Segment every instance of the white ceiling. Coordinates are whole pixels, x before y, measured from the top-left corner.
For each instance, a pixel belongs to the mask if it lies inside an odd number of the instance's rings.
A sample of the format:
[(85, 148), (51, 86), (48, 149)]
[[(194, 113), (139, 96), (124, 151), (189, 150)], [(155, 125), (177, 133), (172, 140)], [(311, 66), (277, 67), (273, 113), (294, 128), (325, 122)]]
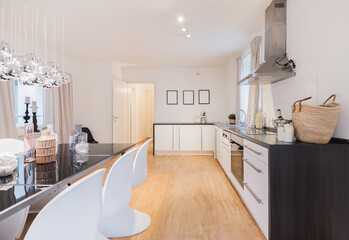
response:
[[(250, 39), (252, 33), (263, 27), (263, 21), (264, 11), (271, 0), (135, 0), (65, 0), (65, 47), (66, 55), (76, 58), (93, 58), (111, 60), (127, 65), (151, 67), (215, 67), (224, 66), (232, 55), (243, 48)], [(177, 18), (180, 13), (186, 13), (187, 28), (191, 30), (192, 38), (187, 41), (181, 30)], [(60, 6), (56, 5), (56, 13), (61, 14)]]

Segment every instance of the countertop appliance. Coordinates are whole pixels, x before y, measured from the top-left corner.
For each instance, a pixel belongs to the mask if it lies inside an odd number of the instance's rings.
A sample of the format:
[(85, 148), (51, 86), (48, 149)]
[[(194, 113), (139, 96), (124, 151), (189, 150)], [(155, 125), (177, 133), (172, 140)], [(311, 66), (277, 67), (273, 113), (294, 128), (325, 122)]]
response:
[(244, 173), (243, 154), (243, 138), (231, 133), (230, 135), (231, 151), (231, 171), (234, 176), (237, 180), (243, 189), (244, 186), (243, 184), (244, 178)]
[(255, 70), (240, 81), (239, 84), (245, 84), (249, 85), (258, 84), (264, 84), (273, 83), (295, 76), (296, 74), (293, 70), (295, 67), (294, 61), (288, 59), (286, 55), (286, 39), (287, 34), (286, 25), (286, 10), (287, 0), (274, 0), (265, 11), (265, 61)]

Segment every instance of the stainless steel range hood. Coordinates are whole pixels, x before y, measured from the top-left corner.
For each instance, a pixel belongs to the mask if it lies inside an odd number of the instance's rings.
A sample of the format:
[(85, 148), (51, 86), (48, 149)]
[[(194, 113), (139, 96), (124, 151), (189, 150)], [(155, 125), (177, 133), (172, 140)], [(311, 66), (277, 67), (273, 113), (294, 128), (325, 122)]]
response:
[(257, 69), (253, 71), (243, 79), (239, 81), (239, 84), (246, 84), (250, 85), (257, 84), (268, 84), (273, 83), (292, 77), (296, 75), (293, 69), (292, 64), (288, 64), (289, 60), (286, 55), (286, 0), (274, 0), (265, 11), (265, 60)]

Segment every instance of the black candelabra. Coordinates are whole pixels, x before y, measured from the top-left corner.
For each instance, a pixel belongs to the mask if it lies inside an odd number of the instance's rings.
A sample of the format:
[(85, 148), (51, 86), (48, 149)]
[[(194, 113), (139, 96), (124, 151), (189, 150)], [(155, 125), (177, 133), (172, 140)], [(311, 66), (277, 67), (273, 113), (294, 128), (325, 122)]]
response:
[(25, 121), (25, 123), (28, 123), (28, 121), (30, 118), (28, 109), (29, 107), (29, 103), (25, 103), (26, 107), (25, 116), (23, 118)]
[(33, 112), (33, 120), (34, 128), (34, 132), (40, 132), (40, 130), (38, 130), (37, 119), (36, 113), (37, 114), (36, 112)]

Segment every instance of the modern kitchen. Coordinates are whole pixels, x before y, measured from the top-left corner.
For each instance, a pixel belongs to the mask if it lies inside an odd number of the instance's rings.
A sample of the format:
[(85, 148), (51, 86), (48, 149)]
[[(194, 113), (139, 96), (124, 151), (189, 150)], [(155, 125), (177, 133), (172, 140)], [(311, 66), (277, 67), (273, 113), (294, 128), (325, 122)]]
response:
[(161, 239), (338, 240), (349, 239), (349, 126), (348, 68), (347, 62), (349, 35), (347, 28), (349, 1), (284, 0), (156, 1), (108, 1), (1, 0), (0, 7), (0, 240), (87, 239)]

